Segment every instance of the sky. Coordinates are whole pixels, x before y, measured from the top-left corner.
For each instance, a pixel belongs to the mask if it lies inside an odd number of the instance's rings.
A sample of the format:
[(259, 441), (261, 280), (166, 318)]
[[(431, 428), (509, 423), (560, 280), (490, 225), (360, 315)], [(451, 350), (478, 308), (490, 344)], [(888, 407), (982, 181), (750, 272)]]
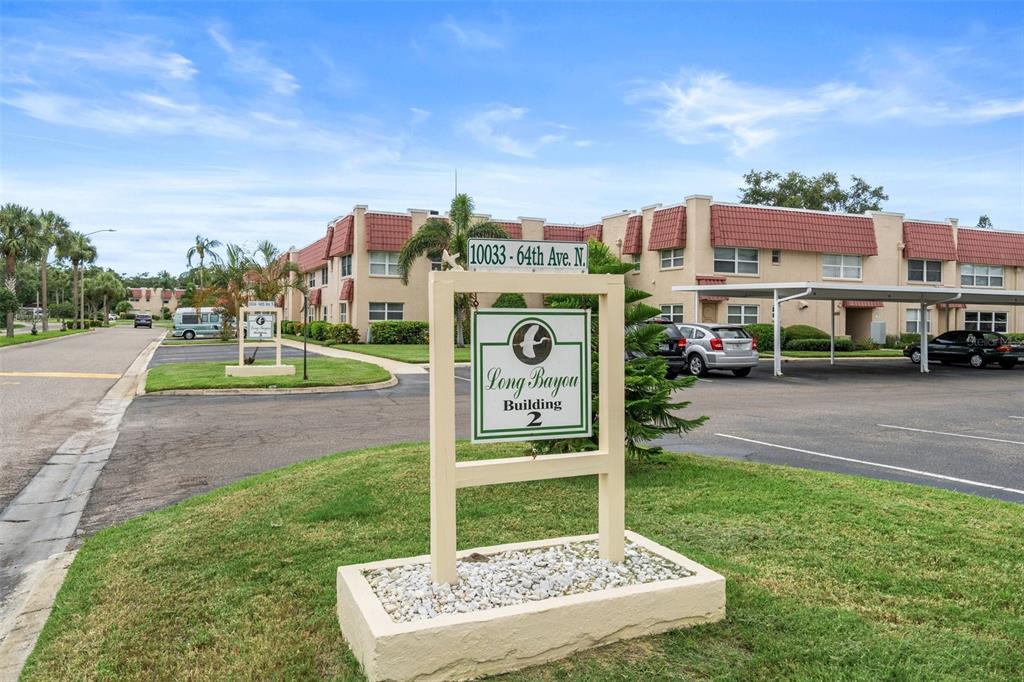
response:
[(1024, 229), (1024, 3), (567, 3), (119, 3), (4, 3), (0, 18), (0, 192), (3, 201), (58, 211), (78, 230), (116, 229), (95, 236), (100, 265), (124, 272), (184, 271), (186, 250), (196, 235), (251, 246), (266, 238), (283, 248), (303, 246), (323, 235), (328, 222), (360, 203), (379, 210), (446, 209), (456, 188), (474, 197), (478, 211), (506, 220), (528, 215), (562, 223), (593, 223), (605, 215), (700, 194), (733, 202), (749, 169), (854, 174), (884, 186), (891, 198), (882, 207), (918, 219), (958, 218), (966, 226), (987, 213), (998, 229)]

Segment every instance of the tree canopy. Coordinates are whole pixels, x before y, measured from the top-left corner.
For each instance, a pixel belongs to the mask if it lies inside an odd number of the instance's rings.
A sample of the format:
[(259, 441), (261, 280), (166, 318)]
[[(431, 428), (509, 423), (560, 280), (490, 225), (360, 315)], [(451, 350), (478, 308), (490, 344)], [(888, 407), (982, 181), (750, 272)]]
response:
[(746, 186), (740, 188), (740, 203), (860, 214), (872, 210), (880, 210), (882, 202), (889, 199), (882, 186), (872, 186), (862, 178), (851, 174), (851, 186), (844, 188), (835, 172), (825, 172), (818, 176), (807, 176), (793, 170), (784, 175), (775, 171), (761, 171), (751, 170), (743, 176)]

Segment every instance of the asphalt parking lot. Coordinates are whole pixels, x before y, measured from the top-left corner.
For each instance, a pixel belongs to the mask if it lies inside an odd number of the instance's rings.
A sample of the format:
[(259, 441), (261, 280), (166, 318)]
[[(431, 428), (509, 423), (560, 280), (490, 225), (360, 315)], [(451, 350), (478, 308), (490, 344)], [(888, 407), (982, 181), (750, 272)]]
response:
[[(709, 422), (694, 432), (663, 440), (665, 449), (853, 474), (941, 487), (1024, 504), (1024, 367), (1011, 370), (935, 366), (924, 376), (908, 360), (842, 360), (833, 368), (825, 361), (785, 363), (786, 377), (772, 378), (770, 362), (764, 362), (747, 378), (713, 373), (676, 397), (693, 402), (686, 415), (709, 415)], [(83, 516), (82, 528), (91, 531), (220, 486), (249, 475), (339, 451), (399, 442), (424, 441), (428, 436), (428, 374), (400, 375), (400, 383), (392, 389), (344, 393), (280, 396), (139, 396), (129, 408), (122, 423), (121, 435)], [(162, 347), (152, 362), (234, 359), (238, 350), (231, 346)], [(456, 368), (457, 436), (468, 438), (469, 404), (469, 368)]]
[[(237, 362), (238, 354), (238, 347), (236, 343), (226, 344), (209, 344), (197, 343), (193, 345), (170, 345), (164, 344), (160, 346), (149, 363), (149, 367), (165, 364), (189, 362)], [(246, 353), (251, 354), (254, 348), (258, 348), (257, 360), (273, 360), (275, 356), (274, 344), (268, 344), (264, 347), (246, 346)], [(282, 358), (302, 358), (302, 350), (282, 345)], [(317, 346), (311, 344), (308, 348), (309, 355), (319, 355), (316, 351)]]

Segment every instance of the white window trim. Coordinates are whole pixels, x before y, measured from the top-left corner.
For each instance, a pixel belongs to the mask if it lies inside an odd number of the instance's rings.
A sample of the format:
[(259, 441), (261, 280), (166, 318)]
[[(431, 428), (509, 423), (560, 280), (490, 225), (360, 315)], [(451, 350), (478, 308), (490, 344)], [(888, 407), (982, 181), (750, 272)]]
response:
[[(963, 263), (960, 267), (959, 283), (961, 287), (966, 287), (984, 289), (1005, 289), (1005, 266), (1001, 265), (987, 265), (967, 263)], [(998, 268), (1001, 274), (999, 276), (1003, 283), (1000, 285), (993, 285), (963, 284), (963, 278), (964, 276), (963, 269), (966, 265), (972, 268), (986, 268), (988, 273), (985, 277), (990, 281), (993, 276), (991, 273), (992, 268)], [(979, 275), (973, 272), (970, 276), (976, 281)]]
[[(751, 277), (755, 278), (760, 277), (760, 262), (761, 250), (753, 247), (712, 247), (712, 259), (713, 271), (717, 274), (721, 274), (730, 277)], [(720, 249), (723, 250), (728, 249), (733, 251), (731, 262), (734, 264), (734, 271), (730, 272), (717, 270), (717, 264), (720, 261), (726, 262), (730, 259), (722, 258), (717, 258), (715, 252)], [(740, 262), (745, 263), (755, 263), (757, 266), (757, 272), (753, 273), (746, 273), (738, 272)], [(741, 261), (739, 258), (739, 250), (745, 250), (754, 251), (757, 255), (755, 260), (745, 260)]]
[[(378, 301), (373, 301), (368, 303), (367, 314), (368, 322), (395, 321), (400, 321), (404, 320), (404, 302)], [(384, 319), (377, 319), (373, 318), (373, 313), (372, 309), (374, 305), (384, 306)], [(397, 318), (390, 318), (391, 306), (401, 306), (401, 317)]]
[[(726, 318), (727, 324), (737, 324), (746, 325), (759, 323), (759, 317), (760, 307), (755, 304), (730, 304), (726, 306)], [(754, 309), (753, 320), (749, 322), (750, 315), (748, 311), (749, 307)], [(734, 308), (739, 308), (740, 312), (736, 316), (729, 311)], [(741, 322), (732, 322), (730, 318), (738, 316)]]
[(348, 323), (348, 301), (339, 301), (339, 323)]
[[(1009, 327), (1010, 316), (1008, 311), (976, 311), (966, 310), (964, 317), (964, 328), (970, 331), (988, 332), (997, 333), (1008, 333)], [(978, 320), (972, 324), (976, 325), (975, 329), (968, 329), (967, 315), (978, 315)], [(995, 315), (1003, 315), (1005, 319), (1001, 322), (1005, 329), (999, 330), (995, 329), (996, 322)], [(982, 316), (989, 316), (988, 320), (981, 320)], [(987, 328), (983, 326), (987, 324)]]
[[(864, 265), (863, 260), (863, 256), (852, 254), (840, 254), (830, 253), (828, 254), (822, 254), (823, 258), (821, 265), (822, 279), (836, 281), (863, 281), (863, 271)], [(846, 269), (854, 267), (845, 265), (845, 258), (858, 258), (860, 263), (857, 267), (860, 271), (860, 277), (848, 277), (843, 275), (837, 276), (827, 276), (823, 273), (826, 267), (839, 267), (841, 273), (845, 273)], [(838, 256), (841, 260), (838, 266), (824, 263), (824, 257), (828, 256)]]
[[(369, 251), (368, 265), (369, 277), (399, 278), (400, 276), (398, 269), (398, 252), (380, 251)], [(385, 256), (383, 263), (385, 267), (385, 274), (373, 273), (374, 260), (374, 256), (382, 254)], [(394, 259), (393, 265), (391, 259), (392, 255)], [(377, 261), (377, 265), (383, 264)]]
[[(920, 309), (907, 308), (906, 315), (904, 322), (904, 333), (911, 334), (920, 334)], [(926, 334), (932, 333), (931, 320), (930, 308), (926, 321)], [(917, 319), (911, 320), (910, 318), (912, 314)], [(914, 324), (914, 330), (910, 329), (911, 324)]]
[[(353, 263), (352, 254), (347, 254), (339, 257), (338, 270), (339, 273), (342, 278), (352, 276), (352, 271)], [(348, 259), (348, 272), (345, 274), (345, 260)]]
[[(661, 271), (676, 270), (683, 268), (685, 264), (685, 254), (683, 248), (672, 248), (670, 249), (662, 249), (658, 251), (659, 255), (659, 268)], [(676, 260), (675, 252), (679, 252), (678, 258), (679, 264), (666, 266), (664, 264), (666, 259), (665, 254), (669, 253), (668, 259), (670, 263)]]
[[(660, 311), (660, 316), (668, 319), (677, 324), (683, 323), (685, 319), (685, 311), (684, 304), (671, 303), (669, 304), (661, 304), (659, 307)], [(674, 310), (678, 307), (678, 322), (675, 318), (677, 314)], [(670, 309), (668, 313), (664, 312), (666, 308)]]
[[(931, 259), (912, 258), (907, 260), (907, 268), (906, 277), (908, 282), (927, 284), (941, 284), (943, 280), (943, 261)], [(922, 279), (912, 279), (910, 272), (912, 262), (920, 262), (923, 264)], [(928, 264), (938, 264), (939, 270), (939, 276), (938, 280), (927, 280)]]
[(632, 260), (631, 262), (633, 266), (631, 273), (635, 274), (639, 273), (641, 265), (641, 254), (631, 254)]

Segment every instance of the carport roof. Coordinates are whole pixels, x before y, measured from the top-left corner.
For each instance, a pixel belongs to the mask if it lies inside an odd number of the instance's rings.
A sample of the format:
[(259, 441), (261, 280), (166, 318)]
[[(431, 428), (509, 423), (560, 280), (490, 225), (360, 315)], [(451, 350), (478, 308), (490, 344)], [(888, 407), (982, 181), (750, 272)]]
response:
[(732, 298), (771, 298), (776, 290), (780, 298), (795, 296), (805, 300), (850, 300), (936, 304), (950, 302), (969, 304), (989, 304), (1024, 305), (1024, 291), (944, 287), (906, 286), (885, 286), (823, 282), (787, 282), (783, 283), (765, 283), (706, 285), (685, 285), (673, 286), (673, 292), (696, 292), (702, 295), (725, 296)]

